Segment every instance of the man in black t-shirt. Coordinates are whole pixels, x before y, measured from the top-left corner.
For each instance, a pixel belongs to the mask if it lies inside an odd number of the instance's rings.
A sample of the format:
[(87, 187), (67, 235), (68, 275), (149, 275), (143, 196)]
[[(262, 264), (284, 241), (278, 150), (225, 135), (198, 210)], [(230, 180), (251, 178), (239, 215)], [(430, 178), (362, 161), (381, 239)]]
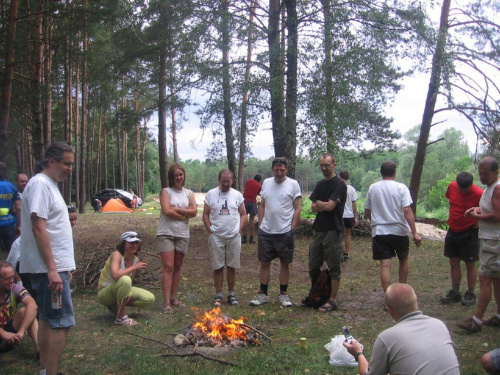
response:
[(328, 266), (332, 285), (330, 298), (319, 310), (324, 312), (337, 310), (336, 296), (339, 288), (341, 271), (341, 263), (343, 254), (344, 232), (343, 214), (347, 193), (347, 187), (343, 180), (335, 174), (335, 158), (333, 154), (327, 153), (322, 156), (319, 161), (321, 171), (325, 178), (318, 183), (309, 199), (313, 202), (311, 208), (317, 215), (313, 225), (313, 241), (310, 246), (309, 257), (309, 274), (313, 285), (320, 273), (324, 261), (326, 261)]

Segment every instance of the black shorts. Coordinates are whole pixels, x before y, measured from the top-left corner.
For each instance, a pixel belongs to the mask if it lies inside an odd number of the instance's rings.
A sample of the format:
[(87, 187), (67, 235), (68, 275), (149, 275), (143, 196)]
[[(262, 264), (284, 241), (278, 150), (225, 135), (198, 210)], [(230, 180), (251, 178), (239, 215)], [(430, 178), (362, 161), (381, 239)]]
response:
[(479, 229), (473, 227), (461, 232), (455, 232), (450, 229), (448, 230), (445, 238), (444, 251), (444, 255), (449, 258), (459, 258), (463, 261), (468, 262), (476, 262), (479, 258), (479, 244), (478, 233)]
[(397, 255), (399, 260), (403, 260), (407, 258), (409, 253), (409, 240), (408, 236), (388, 235), (377, 235), (372, 238), (372, 242), (373, 260), (380, 260), (391, 259)]
[[(5, 340), (0, 339), (0, 352), (8, 351), (9, 350), (13, 348), (13, 345), (7, 341)], [(4, 331), (11, 333), (17, 333), (17, 329), (16, 331), (13, 326), (12, 321), (8, 323), (7, 323), (3, 329), (4, 329)]]
[(354, 226), (354, 218), (343, 218), (344, 226), (346, 228), (353, 228)]
[(257, 206), (257, 204), (253, 202), (245, 201), (244, 203), (246, 212), (247, 214), (252, 216), (256, 216), (258, 211)]
[(258, 232), (258, 261), (266, 263), (271, 262), (273, 259), (278, 258), (285, 264), (291, 264), (293, 260), (294, 242), (294, 230), (281, 234), (268, 234), (259, 229)]

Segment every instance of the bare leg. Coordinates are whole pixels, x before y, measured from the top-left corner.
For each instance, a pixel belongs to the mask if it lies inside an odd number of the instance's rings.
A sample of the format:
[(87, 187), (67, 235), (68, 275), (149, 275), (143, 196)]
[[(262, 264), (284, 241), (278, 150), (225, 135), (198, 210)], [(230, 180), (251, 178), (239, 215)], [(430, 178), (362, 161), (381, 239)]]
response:
[(488, 276), (479, 275), (480, 286), (479, 287), (479, 292), (478, 303), (476, 311), (474, 315), (477, 318), (482, 320), (482, 319), (490, 301), (492, 296), (492, 281)]
[(345, 247), (344, 252), (349, 255), (351, 243), (351, 228), (345, 228)]
[(39, 326), (39, 335), (41, 352), (40, 353), (40, 361), (41, 369), (46, 369), (46, 375), (57, 375), (60, 358), (64, 349), (69, 331), (69, 329), (62, 328), (56, 329), (51, 329), (48, 322), (44, 320), (41, 320)]
[(289, 264), (287, 264), (283, 263), (280, 259), (280, 269), (279, 280), (281, 285), (288, 285), (289, 281), (289, 275), (290, 273), (289, 268)]
[(128, 297), (124, 299), (119, 307), (119, 309), (116, 318), (119, 319), (123, 318), (126, 315), (125, 310), (128, 303), (129, 305), (130, 299), (130, 297)]
[[(33, 342), (36, 350), (36, 352), (40, 352), (38, 340), (38, 321), (35, 316), (31, 324), (28, 326), (27, 331)], [(25, 311), (26, 311), (25, 307), (20, 307), (17, 312), (13, 319), (12, 325), (17, 332), (25, 316)]]
[(494, 290), (494, 295), (495, 301), (497, 305), (497, 314), (500, 314), (500, 278), (496, 277), (495, 278), (491, 278), (493, 284)]
[(268, 285), (270, 280), (270, 268), (271, 262), (261, 262), (260, 273), (260, 283), (263, 284)]
[(400, 283), (404, 283), (406, 284), (407, 282), (409, 270), (409, 261), (408, 256), (406, 259), (402, 260), (399, 261), (399, 281)]
[(162, 252), (160, 253), (162, 261), (163, 268), (162, 279), (162, 283), (164, 299), (164, 306), (170, 306), (170, 301), (172, 286), (172, 277), (174, 269), (174, 252)]
[[(250, 236), (254, 237), (255, 227), (255, 215), (250, 215), (249, 222), (249, 230)], [(246, 230), (245, 232), (244, 234), (246, 234)], [(246, 227), (244, 228), (246, 229)]]
[(174, 267), (172, 277), (172, 282), (170, 296), (170, 300), (175, 301), (176, 301), (178, 289), (180, 281), (180, 273), (183, 262), (184, 256), (184, 254), (177, 251), (174, 251)]
[(460, 286), (462, 275), (460, 264), (460, 258), (449, 258), (449, 262), (451, 270), (451, 277), (452, 289), (454, 289)]
[(236, 269), (228, 266), (226, 271), (227, 273), (226, 277), (227, 277), (228, 290), (233, 290), (235, 289), (236, 275)]
[(213, 271), (213, 273), (214, 283), (216, 291), (218, 291), (222, 290), (223, 284), (223, 275), (224, 267), (221, 268)]
[(476, 265), (474, 261), (470, 261), (472, 262), (465, 262), (466, 267), (467, 277), (468, 290), (470, 291), (474, 291), (476, 283), (477, 277), (477, 269)]
[(487, 373), (495, 375), (500, 375), (500, 370), (499, 370), (494, 366), (492, 362), (490, 353), (485, 353), (481, 359), (481, 362), (482, 366)]
[(331, 279), (331, 292), (329, 300), (336, 301), (336, 297), (338, 293), (340, 282), (340, 280), (338, 279)]
[(392, 263), (391, 259), (389, 259), (379, 260), (380, 264), (380, 278), (384, 293), (391, 284), (391, 269)]

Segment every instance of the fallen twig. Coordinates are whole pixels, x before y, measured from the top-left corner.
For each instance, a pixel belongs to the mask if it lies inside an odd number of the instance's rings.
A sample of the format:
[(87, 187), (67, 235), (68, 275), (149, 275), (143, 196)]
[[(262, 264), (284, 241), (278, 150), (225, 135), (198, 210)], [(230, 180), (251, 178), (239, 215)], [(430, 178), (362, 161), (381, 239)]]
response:
[(178, 353), (176, 349), (169, 344), (165, 342), (155, 339), (147, 337), (137, 334), (129, 332), (126, 332), (126, 334), (134, 336), (147, 340), (153, 341), (161, 344), (166, 346), (171, 349), (177, 354)]
[(490, 351), (488, 350), (472, 349), (464, 348), (460, 348), (455, 346), (455, 348), (456, 350), (469, 351), (484, 353), (486, 353)]
[(156, 254), (146, 251), (144, 251), (144, 253), (150, 256), (157, 257), (155, 258), (161, 259), (160, 255)]
[(200, 356), (206, 359), (233, 366), (237, 366), (237, 364), (233, 362), (231, 362), (206, 355), (197, 351), (197, 345), (195, 345), (192, 352), (183, 354), (164, 354), (161, 356), (170, 357), (185, 357), (196, 356)]
[(261, 331), (247, 324), (243, 323), (241, 323), (241, 326), (246, 328), (250, 329), (266, 338), (270, 341), (272, 341), (272, 339), (266, 335)]

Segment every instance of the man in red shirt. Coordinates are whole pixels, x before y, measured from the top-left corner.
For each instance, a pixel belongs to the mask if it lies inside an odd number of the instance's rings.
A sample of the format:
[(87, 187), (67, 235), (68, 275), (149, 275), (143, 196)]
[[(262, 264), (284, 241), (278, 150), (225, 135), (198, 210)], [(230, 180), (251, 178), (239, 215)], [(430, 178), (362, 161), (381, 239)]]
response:
[[(483, 190), (473, 183), (473, 176), (467, 172), (462, 172), (457, 175), (456, 180), (450, 183), (445, 195), (449, 202), (449, 220), (448, 218), (449, 229), (445, 238), (444, 255), (449, 258), (449, 262), (451, 267), (451, 276), (452, 288), (445, 297), (441, 297), (441, 303), (446, 304), (453, 302), (462, 302), (462, 305), (471, 305), (475, 303), (476, 299), (474, 292), (477, 276), (476, 262), (479, 254), (478, 227), (477, 220), (472, 217), (464, 215), (466, 210), (472, 207), (477, 207), (482, 196)], [(463, 260), (466, 266), (468, 288), (464, 295), (463, 301), (460, 292), (461, 272), (460, 261)]]
[[(255, 243), (253, 238), (255, 229), (255, 224), (254, 220), (257, 213), (257, 201), (256, 199), (261, 190), (260, 180), (261, 181), (262, 177), (258, 174), (252, 179), (247, 180), (243, 194), (244, 198), (244, 202), (246, 211), (250, 216), (249, 222), (250, 232), (249, 243), (251, 244)], [(243, 230), (242, 243), (247, 243), (247, 227), (245, 226)]]

